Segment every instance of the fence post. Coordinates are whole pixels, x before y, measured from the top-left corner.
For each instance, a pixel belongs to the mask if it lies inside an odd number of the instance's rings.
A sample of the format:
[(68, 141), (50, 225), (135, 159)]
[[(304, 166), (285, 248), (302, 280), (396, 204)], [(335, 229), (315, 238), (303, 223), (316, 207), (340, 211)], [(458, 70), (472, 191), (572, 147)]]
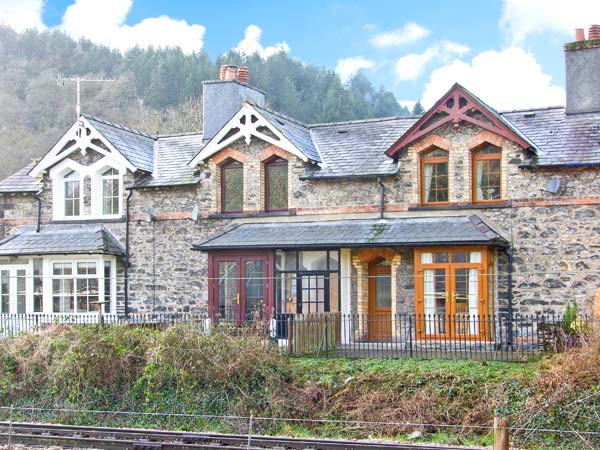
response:
[(493, 450), (509, 450), (509, 440), (508, 419), (495, 417), (494, 420), (494, 443)]

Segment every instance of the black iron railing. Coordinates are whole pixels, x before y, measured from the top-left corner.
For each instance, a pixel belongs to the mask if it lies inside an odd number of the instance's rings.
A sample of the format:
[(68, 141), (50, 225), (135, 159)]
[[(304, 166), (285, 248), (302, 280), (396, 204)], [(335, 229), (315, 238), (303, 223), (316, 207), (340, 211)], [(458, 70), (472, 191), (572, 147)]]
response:
[(41, 330), (53, 324), (67, 324), (77, 326), (109, 326), (115, 324), (152, 327), (164, 327), (181, 324), (199, 327), (205, 334), (215, 330), (232, 334), (250, 333), (270, 339), (286, 354), (293, 356), (363, 358), (442, 358), (513, 361), (535, 357), (547, 351), (560, 351), (577, 345), (592, 330), (594, 323), (589, 318), (567, 319), (558, 316), (538, 315), (509, 317), (505, 315), (480, 316), (466, 315), (446, 315), (382, 314), (343, 314), (339, 313), (251, 315), (240, 318), (234, 315), (212, 318), (202, 313), (147, 313), (123, 315), (113, 314), (31, 314), (0, 315), (0, 338)]

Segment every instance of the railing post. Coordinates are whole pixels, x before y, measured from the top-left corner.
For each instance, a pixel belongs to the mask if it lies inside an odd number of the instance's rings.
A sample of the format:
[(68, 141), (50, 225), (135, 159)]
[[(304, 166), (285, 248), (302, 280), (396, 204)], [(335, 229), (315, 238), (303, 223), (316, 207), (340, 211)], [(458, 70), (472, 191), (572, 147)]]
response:
[(494, 420), (494, 443), (493, 450), (509, 450), (509, 440), (508, 419), (495, 417)]
[(412, 335), (413, 337), (412, 329), (413, 325), (412, 321), (412, 317), (409, 313), (408, 318), (409, 325), (408, 328), (409, 348), (409, 352), (410, 358), (413, 358), (413, 342)]

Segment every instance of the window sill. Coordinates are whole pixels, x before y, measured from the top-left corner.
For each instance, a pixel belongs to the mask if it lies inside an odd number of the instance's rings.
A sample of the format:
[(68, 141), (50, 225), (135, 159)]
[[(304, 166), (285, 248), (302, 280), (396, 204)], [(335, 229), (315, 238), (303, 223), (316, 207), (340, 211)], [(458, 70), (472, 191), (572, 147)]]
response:
[(257, 212), (250, 212), (228, 213), (221, 213), (209, 214), (208, 217), (210, 219), (226, 219), (243, 218), (266, 217), (277, 217), (296, 216), (296, 210), (287, 210), (285, 211)]
[(511, 203), (508, 201), (500, 201), (502, 202), (486, 203), (453, 203), (442, 205), (425, 205), (409, 206), (407, 211), (424, 211), (447, 210), (459, 210), (482, 209), (494, 209), (507, 208), (511, 206)]
[(121, 217), (117, 218), (84, 218), (62, 219), (53, 219), (50, 224), (69, 224), (92, 223), (118, 223), (125, 222), (125, 217)]

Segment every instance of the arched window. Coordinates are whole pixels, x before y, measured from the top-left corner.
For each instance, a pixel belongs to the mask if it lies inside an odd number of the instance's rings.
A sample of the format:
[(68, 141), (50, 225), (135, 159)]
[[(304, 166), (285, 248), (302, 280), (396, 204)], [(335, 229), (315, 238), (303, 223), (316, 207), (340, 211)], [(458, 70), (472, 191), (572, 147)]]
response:
[(243, 165), (239, 162), (234, 160), (230, 160), (221, 166), (221, 209), (223, 213), (238, 212), (243, 212)]
[(434, 148), (421, 156), (421, 200), (422, 204), (442, 204), (449, 202), (448, 152), (438, 148)]
[(474, 151), (472, 155), (472, 197), (474, 202), (491, 202), (501, 200), (501, 149), (492, 145), (486, 145)]
[(64, 216), (69, 217), (75, 217), (80, 215), (81, 192), (80, 185), (80, 175), (75, 171), (70, 171), (63, 177), (64, 183)]
[(110, 168), (102, 173), (102, 215), (118, 215), (120, 207), (120, 186), (119, 173), (115, 168)]
[(265, 186), (265, 211), (279, 211), (288, 209), (288, 161), (281, 158), (275, 157), (264, 164)]

